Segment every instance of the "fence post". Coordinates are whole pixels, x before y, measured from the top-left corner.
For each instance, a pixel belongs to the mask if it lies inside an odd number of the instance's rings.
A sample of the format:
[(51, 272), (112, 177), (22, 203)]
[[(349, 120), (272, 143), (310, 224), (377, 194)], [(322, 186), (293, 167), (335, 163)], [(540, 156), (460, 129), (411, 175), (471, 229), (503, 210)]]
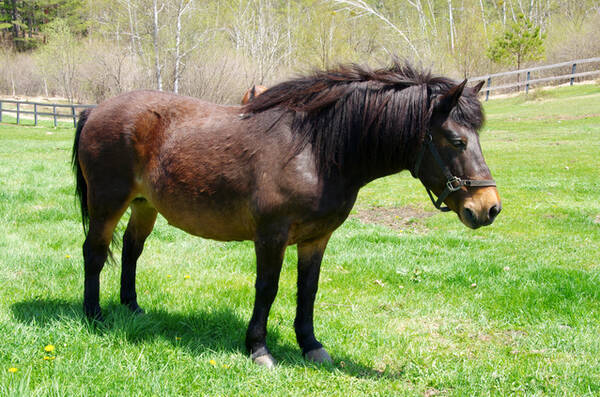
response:
[(71, 105), (72, 115), (74, 128), (76, 128), (77, 121), (76, 119), (76, 115), (75, 106), (73, 105)]
[[(576, 71), (576, 64), (575, 62), (572, 66), (572, 70), (571, 74), (574, 75)], [(574, 82), (574, 77), (571, 77), (570, 81), (570, 85), (572, 86)]]
[(489, 89), (491, 86), (491, 77), (488, 77), (487, 82), (487, 87), (488, 89), (486, 91), (486, 101), (490, 100), (489, 99), (489, 95), (490, 91)]
[(57, 106), (53, 105), (53, 115), (54, 127), (56, 128), (57, 126), (57, 122), (56, 107)]
[(531, 71), (527, 71), (526, 82), (526, 94), (528, 94), (529, 88), (530, 72)]
[(16, 119), (18, 125), (20, 121), (20, 104), (18, 101), (16, 104), (17, 113), (16, 111)]
[(37, 104), (38, 103), (34, 103), (34, 125), (37, 126), (38, 122)]

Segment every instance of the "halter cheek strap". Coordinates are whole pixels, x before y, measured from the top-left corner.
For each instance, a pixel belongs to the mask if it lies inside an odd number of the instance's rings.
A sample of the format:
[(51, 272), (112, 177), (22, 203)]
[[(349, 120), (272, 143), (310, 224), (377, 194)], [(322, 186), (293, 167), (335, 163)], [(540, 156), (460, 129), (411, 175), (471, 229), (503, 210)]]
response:
[[(431, 134), (428, 132), (425, 136), (424, 141), (417, 157), (413, 171), (411, 170), (413, 177), (418, 178), (424, 186), (434, 206), (442, 212), (447, 212), (451, 210), (447, 207), (442, 207), (444, 200), (452, 193), (459, 190), (462, 186), (473, 187), (496, 186), (495, 180), (476, 180), (462, 179), (452, 174), (447, 166), (443, 161), (437, 149), (433, 143)], [(446, 179), (445, 187), (443, 191), (436, 200), (430, 190), (419, 177), (420, 166), (426, 149), (429, 149), (434, 159), (442, 171)]]

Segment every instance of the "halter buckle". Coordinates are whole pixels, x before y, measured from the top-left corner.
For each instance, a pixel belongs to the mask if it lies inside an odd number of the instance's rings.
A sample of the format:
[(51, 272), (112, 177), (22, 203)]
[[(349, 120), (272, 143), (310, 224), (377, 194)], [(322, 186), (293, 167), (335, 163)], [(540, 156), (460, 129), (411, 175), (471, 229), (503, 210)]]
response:
[(446, 182), (446, 186), (447, 188), (450, 192), (454, 192), (460, 189), (463, 184), (462, 180), (458, 177), (454, 176)]

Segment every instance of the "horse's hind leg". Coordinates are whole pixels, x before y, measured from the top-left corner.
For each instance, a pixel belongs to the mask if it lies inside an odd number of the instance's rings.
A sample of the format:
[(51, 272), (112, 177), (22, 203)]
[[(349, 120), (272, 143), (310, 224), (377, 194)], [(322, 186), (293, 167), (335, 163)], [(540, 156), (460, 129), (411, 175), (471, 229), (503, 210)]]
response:
[(136, 264), (138, 259), (142, 252), (144, 243), (146, 239), (152, 230), (157, 216), (157, 210), (150, 205), (147, 200), (139, 198), (132, 201), (131, 206), (131, 215), (125, 232), (123, 238), (122, 263), (120, 299), (122, 304), (126, 305), (129, 309), (136, 313), (143, 313), (143, 310), (138, 305), (135, 285), (136, 269)]
[[(83, 246), (84, 266), (84, 311), (88, 318), (102, 320), (99, 298), (100, 273), (108, 256), (109, 248), (116, 225), (127, 208), (131, 199), (130, 187), (126, 184), (116, 185), (114, 178), (109, 182), (97, 179), (92, 183), (88, 183), (88, 193), (87, 202), (89, 210), (89, 230)], [(105, 188), (112, 185), (113, 189)]]
[(108, 255), (109, 246), (112, 240), (112, 236), (115, 228), (126, 207), (122, 211), (114, 213), (111, 217), (101, 216), (93, 216), (91, 211), (90, 215), (89, 231), (83, 246), (84, 266), (84, 312), (89, 319), (102, 320), (102, 316), (99, 301), (99, 280), (100, 274)]

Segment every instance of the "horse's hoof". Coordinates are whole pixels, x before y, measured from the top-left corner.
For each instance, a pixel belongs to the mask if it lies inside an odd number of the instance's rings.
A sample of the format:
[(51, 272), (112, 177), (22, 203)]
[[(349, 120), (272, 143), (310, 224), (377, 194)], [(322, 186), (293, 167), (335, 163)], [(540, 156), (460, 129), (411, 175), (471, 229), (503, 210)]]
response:
[(332, 364), (333, 362), (332, 358), (331, 357), (325, 349), (321, 347), (322, 348), (315, 349), (310, 351), (305, 354), (305, 358), (310, 361), (320, 364)]
[(145, 313), (145, 312), (142, 308), (138, 306), (137, 308), (131, 310), (134, 315), (144, 315)]
[(136, 303), (138, 302), (131, 302), (133, 303), (128, 303), (124, 305), (135, 315), (140, 315), (145, 314), (145, 311)]
[(276, 365), (276, 361), (272, 355), (268, 351), (266, 348), (262, 348), (257, 351), (251, 354), (252, 361), (256, 364), (265, 367), (269, 369), (273, 369)]
[(84, 312), (88, 320), (92, 323), (104, 323), (104, 318), (102, 314), (102, 312), (99, 306), (98, 307), (90, 308), (84, 307)]
[(276, 360), (274, 358), (271, 354), (267, 354), (253, 359), (253, 362), (258, 365), (261, 366), (271, 369), (275, 368), (276, 364)]

